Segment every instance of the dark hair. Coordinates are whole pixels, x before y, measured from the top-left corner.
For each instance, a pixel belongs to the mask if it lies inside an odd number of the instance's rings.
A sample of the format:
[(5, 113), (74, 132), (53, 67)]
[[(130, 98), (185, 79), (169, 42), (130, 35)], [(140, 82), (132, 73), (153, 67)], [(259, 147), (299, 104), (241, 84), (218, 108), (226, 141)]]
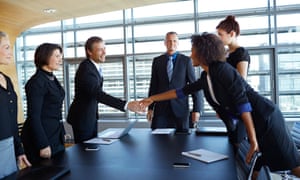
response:
[(236, 32), (236, 36), (239, 36), (240, 34), (240, 30), (239, 23), (235, 20), (235, 16), (231, 15), (227, 16), (224, 21), (223, 19), (216, 27), (216, 29), (220, 29), (224, 30), (228, 33), (230, 33), (232, 31)]
[(61, 46), (57, 44), (48, 43), (44, 43), (40, 45), (39, 45), (36, 50), (34, 56), (34, 62), (37, 68), (41, 68), (45, 65), (47, 65), (49, 64), (49, 60), (52, 55), (54, 51), (58, 49), (60, 52), (61, 54), (62, 52), (62, 48)]
[(90, 37), (86, 42), (85, 45), (85, 49), (86, 57), (89, 58), (89, 56), (88, 51), (92, 51), (93, 45), (95, 43), (103, 42), (103, 39), (101, 37), (93, 36), (94, 37)]
[(196, 51), (196, 58), (200, 60), (202, 64), (207, 65), (208, 65), (213, 62), (218, 61), (224, 61), (226, 60), (225, 55), (225, 49), (223, 44), (219, 37), (214, 34), (204, 32), (202, 35), (196, 34), (191, 37), (192, 46)]

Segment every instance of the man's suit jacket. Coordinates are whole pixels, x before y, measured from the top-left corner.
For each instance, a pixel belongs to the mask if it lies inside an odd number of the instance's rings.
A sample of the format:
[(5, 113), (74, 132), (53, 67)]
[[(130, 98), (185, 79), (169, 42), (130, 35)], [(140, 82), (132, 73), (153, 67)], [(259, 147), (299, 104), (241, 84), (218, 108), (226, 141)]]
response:
[[(151, 82), (150, 80), (149, 96), (167, 91), (172, 89), (181, 88), (185, 86), (186, 84), (191, 83), (195, 81), (195, 73), (190, 58), (182, 54), (178, 53), (174, 65), (172, 78), (170, 82), (169, 82), (167, 71), (168, 54), (163, 54), (155, 58), (154, 59), (152, 65)], [(154, 109), (154, 116), (161, 115), (165, 113), (166, 108), (170, 106), (175, 116), (179, 118), (182, 117), (187, 117), (189, 113), (189, 109), (188, 96), (181, 99), (176, 99), (168, 101), (157, 102), (150, 106), (149, 109)], [(193, 105), (193, 112), (200, 112), (200, 101), (199, 92), (192, 93)]]
[(101, 77), (97, 69), (90, 59), (86, 59), (81, 62), (77, 71), (75, 75), (75, 96), (68, 113), (67, 122), (71, 124), (75, 129), (79, 129), (83, 131), (92, 131), (97, 123), (98, 117), (99, 119), (98, 112), (98, 103), (102, 103), (120, 110), (125, 112), (124, 108), (126, 101), (121, 100), (105, 93), (102, 88), (103, 84), (103, 77)]

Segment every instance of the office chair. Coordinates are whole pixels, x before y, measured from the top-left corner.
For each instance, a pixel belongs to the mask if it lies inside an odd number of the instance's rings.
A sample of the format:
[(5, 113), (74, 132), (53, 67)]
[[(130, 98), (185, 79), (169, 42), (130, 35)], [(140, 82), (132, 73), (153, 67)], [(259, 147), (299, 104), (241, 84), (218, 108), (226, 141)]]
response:
[[(238, 179), (243, 180), (251, 180), (255, 164), (258, 158), (262, 155), (260, 152), (256, 152), (253, 156), (251, 161), (250, 164), (247, 164), (246, 161), (246, 156), (250, 147), (250, 145), (247, 139), (244, 139), (240, 144), (236, 156), (237, 167), (238, 175)], [(257, 180), (271, 180), (271, 177), (269, 168), (267, 166), (263, 166), (261, 169), (257, 178)]]
[[(299, 152), (300, 150), (300, 122), (295, 122), (293, 126), (291, 131), (291, 135), (294, 141), (296, 146), (298, 149)], [(281, 179), (284, 180), (296, 179), (297, 178), (293, 176), (290, 170), (284, 170), (286, 171), (281, 171), (271, 172), (277, 175), (281, 176)]]
[(261, 167), (261, 168), (258, 175), (257, 180), (272, 180), (271, 174), (270, 170), (268, 166), (265, 166)]

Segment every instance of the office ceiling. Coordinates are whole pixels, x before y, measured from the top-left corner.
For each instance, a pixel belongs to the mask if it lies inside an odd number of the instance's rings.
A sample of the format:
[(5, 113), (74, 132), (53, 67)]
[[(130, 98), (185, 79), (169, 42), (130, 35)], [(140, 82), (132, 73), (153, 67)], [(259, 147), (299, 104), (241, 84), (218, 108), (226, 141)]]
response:
[[(141, 6), (161, 3), (175, 1), (177, 0), (0, 0), (0, 30), (7, 31), (16, 35), (33, 26), (49, 22), (75, 17), (84, 16), (107, 12), (124, 9)], [(56, 9), (56, 13), (46, 13), (42, 10), (51, 8)]]

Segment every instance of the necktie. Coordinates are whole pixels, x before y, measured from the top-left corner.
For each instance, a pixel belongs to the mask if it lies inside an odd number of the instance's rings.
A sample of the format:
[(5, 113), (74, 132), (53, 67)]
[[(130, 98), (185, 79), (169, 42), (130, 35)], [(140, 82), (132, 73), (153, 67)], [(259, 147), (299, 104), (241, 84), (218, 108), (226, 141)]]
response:
[(102, 71), (101, 66), (98, 70), (100, 77), (102, 77)]
[(172, 77), (173, 71), (173, 57), (171, 56), (169, 56), (169, 59), (167, 63), (167, 71), (169, 80), (170, 82)]

